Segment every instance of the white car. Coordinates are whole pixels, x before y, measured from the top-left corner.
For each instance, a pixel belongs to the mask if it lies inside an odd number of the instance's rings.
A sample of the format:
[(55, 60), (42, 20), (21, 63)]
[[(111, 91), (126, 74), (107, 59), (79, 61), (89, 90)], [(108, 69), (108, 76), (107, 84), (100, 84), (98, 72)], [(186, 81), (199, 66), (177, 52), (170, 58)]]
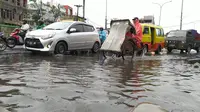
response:
[(100, 49), (100, 45), (101, 45), (98, 32), (95, 27), (89, 24), (82, 22), (73, 21), (71, 22), (56, 22), (49, 25), (40, 30), (30, 31), (32, 32), (27, 33), (25, 39), (25, 43), (24, 47), (25, 49), (33, 52), (35, 51), (48, 52), (52, 52), (56, 54), (63, 54), (67, 51), (80, 50), (92, 50), (95, 54)]

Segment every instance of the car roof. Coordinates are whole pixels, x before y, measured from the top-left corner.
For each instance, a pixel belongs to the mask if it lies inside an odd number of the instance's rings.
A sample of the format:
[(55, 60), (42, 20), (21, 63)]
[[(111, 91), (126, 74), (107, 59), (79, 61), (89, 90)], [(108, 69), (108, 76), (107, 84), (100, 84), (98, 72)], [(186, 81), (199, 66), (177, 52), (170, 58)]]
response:
[(142, 26), (146, 26), (158, 28), (163, 28), (160, 26), (148, 23), (141, 23)]
[[(77, 23), (89, 25), (91, 25), (91, 24), (79, 21), (66, 20), (63, 20), (59, 22), (66, 22)], [(92, 24), (92, 26), (93, 26), (93, 25)]]
[(93, 26), (92, 24), (87, 23), (79, 21), (75, 21), (74, 23), (83, 24)]
[(59, 21), (65, 23), (65, 22), (69, 22), (73, 24), (83, 24), (87, 25), (92, 26), (95, 28), (92, 24), (87, 23), (79, 21), (66, 20), (61, 20), (63, 21)]
[(169, 30), (169, 34), (171, 32), (181, 32), (179, 31), (184, 32), (185, 31), (186, 32), (191, 30), (171, 30), (170, 32)]

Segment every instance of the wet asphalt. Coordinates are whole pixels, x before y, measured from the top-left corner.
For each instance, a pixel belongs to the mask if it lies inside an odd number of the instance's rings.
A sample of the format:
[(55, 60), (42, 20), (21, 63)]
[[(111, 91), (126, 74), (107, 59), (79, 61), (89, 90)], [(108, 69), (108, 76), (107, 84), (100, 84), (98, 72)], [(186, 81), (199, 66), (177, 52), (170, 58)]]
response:
[(124, 62), (121, 58), (114, 58), (108, 57), (105, 61), (97, 54), (92, 54), (66, 55), (32, 54), (28, 51), (24, 51), (21, 46), (13, 49), (7, 49), (6, 51), (0, 52), (0, 111), (3, 112), (69, 112), (129, 112), (137, 105), (143, 102), (147, 102), (160, 105), (163, 108), (171, 112), (200, 112), (200, 64), (197, 59), (199, 57), (194, 52), (192, 55), (180, 54), (176, 51), (172, 54), (164, 54), (160, 56), (146, 56), (142, 58), (137, 58), (133, 61), (130, 61), (128, 57)]

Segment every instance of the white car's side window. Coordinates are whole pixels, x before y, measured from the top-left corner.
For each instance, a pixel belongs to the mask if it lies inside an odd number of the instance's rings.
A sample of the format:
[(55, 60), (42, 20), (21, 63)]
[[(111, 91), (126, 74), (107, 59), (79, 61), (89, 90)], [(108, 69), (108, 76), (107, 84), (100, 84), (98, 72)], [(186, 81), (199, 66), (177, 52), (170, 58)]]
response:
[(75, 24), (77, 25), (72, 25), (74, 26), (70, 27), (76, 29), (76, 32), (83, 32), (83, 25), (79, 24)]
[(93, 32), (95, 30), (93, 26), (88, 25), (84, 25), (84, 32)]

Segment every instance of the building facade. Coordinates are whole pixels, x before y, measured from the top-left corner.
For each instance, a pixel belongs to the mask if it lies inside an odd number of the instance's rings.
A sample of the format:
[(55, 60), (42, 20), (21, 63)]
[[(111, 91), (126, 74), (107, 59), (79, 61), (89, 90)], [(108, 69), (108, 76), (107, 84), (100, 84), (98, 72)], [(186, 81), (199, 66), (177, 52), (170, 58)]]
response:
[(68, 5), (64, 5), (64, 7), (66, 10), (66, 15), (69, 16), (73, 16), (73, 8)]
[(16, 25), (20, 25), (25, 15), (27, 10), (26, 11), (27, 7), (27, 0), (0, 0), (0, 24), (5, 24)]
[(76, 21), (85, 21), (86, 19), (80, 16), (77, 17), (77, 15), (74, 15), (73, 12), (73, 8), (72, 7), (68, 5), (64, 5), (64, 7), (66, 11), (66, 16), (61, 18), (61, 20), (65, 20)]

